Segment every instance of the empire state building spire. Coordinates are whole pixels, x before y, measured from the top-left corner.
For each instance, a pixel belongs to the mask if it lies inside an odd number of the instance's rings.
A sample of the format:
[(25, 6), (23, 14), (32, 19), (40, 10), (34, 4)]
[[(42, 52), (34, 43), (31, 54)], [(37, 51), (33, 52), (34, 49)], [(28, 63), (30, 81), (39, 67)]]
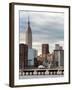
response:
[(29, 17), (28, 15), (28, 26), (30, 26), (30, 22)]
[(26, 33), (26, 43), (28, 46), (28, 48), (32, 48), (32, 33), (30, 25), (30, 20), (28, 16), (28, 27)]

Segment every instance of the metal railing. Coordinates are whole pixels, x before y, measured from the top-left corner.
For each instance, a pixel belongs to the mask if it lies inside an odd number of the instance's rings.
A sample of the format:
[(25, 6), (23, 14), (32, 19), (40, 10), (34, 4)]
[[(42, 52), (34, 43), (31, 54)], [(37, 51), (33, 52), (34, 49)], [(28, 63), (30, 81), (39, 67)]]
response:
[(56, 70), (52, 69), (54, 70), (48, 69), (30, 69), (32, 70), (28, 69), (23, 69), (25, 70), (20, 70), (19, 72), (20, 76), (27, 75), (64, 75), (64, 70), (62, 69), (63, 70), (59, 70), (57, 69), (58, 70), (54, 69)]

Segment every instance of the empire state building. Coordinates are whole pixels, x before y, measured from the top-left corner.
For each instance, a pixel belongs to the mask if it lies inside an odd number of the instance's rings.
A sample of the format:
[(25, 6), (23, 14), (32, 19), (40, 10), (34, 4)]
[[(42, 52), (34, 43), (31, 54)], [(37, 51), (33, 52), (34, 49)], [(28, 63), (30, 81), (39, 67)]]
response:
[(32, 48), (32, 33), (30, 25), (29, 16), (28, 18), (28, 27), (26, 33), (26, 43), (28, 46), (28, 48)]

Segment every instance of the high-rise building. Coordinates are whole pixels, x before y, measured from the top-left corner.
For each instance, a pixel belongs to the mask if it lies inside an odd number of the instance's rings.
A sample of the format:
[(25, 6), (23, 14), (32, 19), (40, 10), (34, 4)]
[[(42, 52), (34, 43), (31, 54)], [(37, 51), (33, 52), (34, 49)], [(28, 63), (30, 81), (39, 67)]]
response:
[(28, 67), (34, 67), (35, 65), (34, 64), (37, 57), (37, 51), (36, 50), (32, 48), (28, 48)]
[(42, 54), (48, 54), (49, 52), (49, 45), (47, 44), (42, 44)]
[(32, 33), (30, 25), (29, 16), (28, 18), (28, 27), (26, 33), (26, 43), (28, 46), (28, 48), (32, 48)]
[(64, 50), (60, 50), (60, 65), (58, 66), (63, 66), (64, 68)]
[(47, 44), (42, 44), (42, 58), (43, 60), (47, 60), (47, 55), (49, 52), (49, 45)]
[(64, 49), (63, 51), (62, 47), (59, 48), (54, 50), (54, 60), (57, 67), (64, 67)]
[(62, 50), (63, 50), (63, 47), (61, 45), (59, 49)]
[(60, 48), (59, 44), (55, 44), (55, 50), (59, 50)]
[(25, 44), (19, 44), (19, 68), (22, 69), (27, 68), (28, 64), (28, 46)]

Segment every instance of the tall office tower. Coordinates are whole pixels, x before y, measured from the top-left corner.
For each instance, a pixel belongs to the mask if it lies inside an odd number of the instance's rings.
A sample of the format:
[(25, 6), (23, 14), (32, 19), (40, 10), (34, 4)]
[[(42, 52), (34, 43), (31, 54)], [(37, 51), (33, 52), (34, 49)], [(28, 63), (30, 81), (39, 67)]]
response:
[(49, 45), (47, 44), (42, 44), (42, 57), (43, 61), (46, 60), (47, 60), (47, 55), (49, 52)]
[(59, 44), (55, 44), (55, 50), (59, 50), (60, 47)]
[(48, 54), (49, 52), (49, 45), (47, 44), (42, 44), (42, 54)]
[(27, 68), (28, 64), (28, 46), (25, 44), (19, 44), (19, 69), (22, 69)]
[(32, 33), (30, 25), (29, 16), (28, 18), (28, 27), (26, 33), (26, 43), (28, 46), (28, 48), (32, 48)]
[(37, 50), (36, 50), (32, 48), (28, 48), (28, 67), (34, 67), (35, 65), (34, 66), (35, 60), (37, 57)]
[(63, 47), (61, 45), (59, 49), (62, 50), (63, 50)]
[(56, 64), (57, 67), (64, 67), (64, 51), (61, 47), (59, 50), (54, 50), (54, 60)]

